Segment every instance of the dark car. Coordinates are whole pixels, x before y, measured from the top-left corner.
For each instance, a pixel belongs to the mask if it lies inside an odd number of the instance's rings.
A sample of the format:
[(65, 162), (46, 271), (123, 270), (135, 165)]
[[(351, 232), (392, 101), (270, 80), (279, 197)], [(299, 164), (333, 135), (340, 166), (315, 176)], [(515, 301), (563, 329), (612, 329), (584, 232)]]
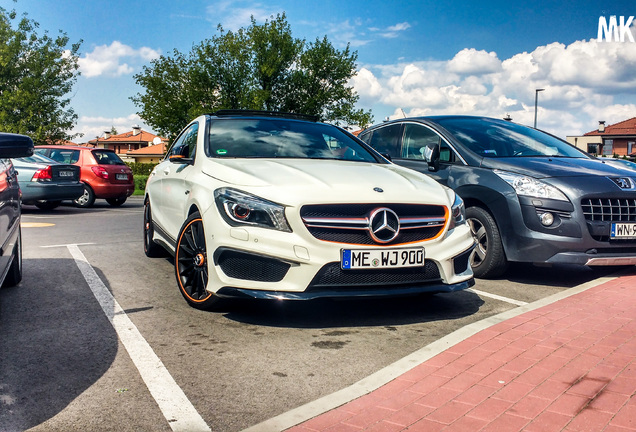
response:
[(454, 189), (465, 202), (467, 219), (478, 244), (470, 259), (476, 277), (497, 277), (506, 271), (508, 262), (565, 263), (588, 265), (636, 265), (636, 176), (634, 171), (606, 164), (560, 139), (541, 131), (510, 122), (489, 118), (465, 116), (437, 116), (401, 119), (374, 126), (360, 133), (360, 138), (400, 165), (427, 173), (441, 183)]
[(18, 179), (22, 193), (22, 204), (34, 205), (43, 210), (48, 210), (56, 208), (65, 200), (75, 200), (84, 193), (84, 186), (80, 181), (80, 170), (78, 166), (67, 164), (61, 164), (42, 155), (35, 154), (27, 157), (11, 159), (13, 164), (18, 173)]
[(80, 166), (80, 179), (84, 184), (84, 193), (78, 198), (73, 201), (77, 207), (91, 207), (96, 199), (105, 199), (111, 206), (121, 206), (134, 191), (134, 183), (132, 170), (128, 167), (114, 151), (106, 149), (77, 146), (53, 145), (36, 146), (35, 152), (61, 163), (72, 164)]
[(22, 256), (20, 223), (21, 219), (21, 194), (16, 171), (9, 158), (27, 157), (33, 154), (33, 142), (29, 137), (14, 134), (0, 133), (0, 284), (4, 286), (15, 286), (22, 280)]

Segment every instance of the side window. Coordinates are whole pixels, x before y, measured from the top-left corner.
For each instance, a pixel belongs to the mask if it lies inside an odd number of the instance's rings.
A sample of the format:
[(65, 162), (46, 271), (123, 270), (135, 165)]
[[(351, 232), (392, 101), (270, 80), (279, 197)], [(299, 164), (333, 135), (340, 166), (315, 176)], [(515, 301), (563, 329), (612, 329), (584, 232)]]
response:
[(394, 124), (389, 126), (381, 127), (373, 131), (369, 143), (372, 147), (380, 153), (387, 153), (393, 158), (397, 158), (401, 157), (399, 149), (399, 142), (402, 128), (402, 124)]
[(76, 163), (79, 159), (80, 152), (79, 150), (57, 149), (53, 149), (47, 156), (52, 159), (56, 161), (61, 163), (72, 164)]
[(198, 136), (198, 123), (193, 123), (188, 129), (183, 132), (175, 142), (172, 147), (167, 156), (172, 156), (179, 155), (183, 157), (189, 158), (193, 158), (195, 154), (197, 138)]
[(428, 144), (437, 144), (440, 142), (440, 138), (434, 131), (424, 126), (410, 123), (405, 125), (405, 131), (402, 149), (402, 153), (401, 157), (407, 159), (424, 159), (424, 152)]
[(415, 159), (420, 160), (425, 159), (424, 152), (427, 145), (432, 144), (439, 144), (441, 140), (440, 151), (440, 162), (445, 163), (455, 163), (457, 159), (455, 153), (445, 141), (434, 131), (424, 126), (415, 124), (405, 124), (404, 138), (402, 148), (402, 157), (406, 159)]

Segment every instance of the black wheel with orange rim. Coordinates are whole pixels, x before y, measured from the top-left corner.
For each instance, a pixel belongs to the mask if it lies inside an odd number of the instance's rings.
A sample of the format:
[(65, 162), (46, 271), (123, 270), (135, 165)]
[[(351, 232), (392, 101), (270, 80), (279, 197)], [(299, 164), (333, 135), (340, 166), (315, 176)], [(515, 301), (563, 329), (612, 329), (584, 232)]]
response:
[(175, 268), (177, 283), (182, 294), (188, 303), (194, 308), (207, 310), (218, 304), (220, 298), (206, 290), (208, 279), (208, 258), (203, 223), (199, 213), (195, 211), (186, 221), (180, 231), (177, 243), (175, 257)]

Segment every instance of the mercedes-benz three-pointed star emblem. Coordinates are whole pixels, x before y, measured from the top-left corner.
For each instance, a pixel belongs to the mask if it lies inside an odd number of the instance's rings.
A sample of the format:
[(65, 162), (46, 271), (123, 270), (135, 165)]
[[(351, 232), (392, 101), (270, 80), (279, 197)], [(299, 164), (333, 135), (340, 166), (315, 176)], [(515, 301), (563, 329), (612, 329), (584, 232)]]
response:
[(373, 210), (369, 217), (369, 227), (368, 225), (369, 232), (373, 240), (378, 243), (388, 243), (395, 239), (399, 233), (400, 227), (399, 217), (394, 211), (388, 208), (378, 208)]

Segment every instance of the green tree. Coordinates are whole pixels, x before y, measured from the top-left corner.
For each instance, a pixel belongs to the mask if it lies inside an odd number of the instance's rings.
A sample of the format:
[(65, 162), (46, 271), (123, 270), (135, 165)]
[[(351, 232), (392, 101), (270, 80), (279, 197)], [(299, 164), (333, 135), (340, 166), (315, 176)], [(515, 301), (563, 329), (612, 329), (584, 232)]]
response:
[(78, 52), (81, 41), (68, 47), (69, 39), (64, 32), (53, 38), (46, 32), (42, 35), (37, 34), (38, 23), (27, 18), (26, 13), (18, 20), (15, 11), (8, 12), (0, 7), (0, 131), (24, 134), (30, 136), (36, 144), (52, 143), (77, 137), (68, 133), (76, 123), (78, 117), (70, 106), (70, 93), (79, 73), (78, 68)]
[(365, 126), (372, 122), (372, 113), (354, 109), (359, 98), (349, 83), (356, 70), (357, 53), (350, 50), (349, 45), (343, 50), (335, 49), (326, 37), (311, 43), (293, 37), (284, 12), (260, 25), (252, 18), (250, 26), (234, 32), (218, 27), (218, 34), (197, 44), (187, 55), (174, 50), (171, 56), (161, 56), (133, 77), (144, 90), (131, 98), (140, 110), (139, 115), (159, 133), (172, 138), (194, 117), (221, 109), (248, 109), (291, 112), (314, 115), (323, 121), (339, 124), (354, 124)]

